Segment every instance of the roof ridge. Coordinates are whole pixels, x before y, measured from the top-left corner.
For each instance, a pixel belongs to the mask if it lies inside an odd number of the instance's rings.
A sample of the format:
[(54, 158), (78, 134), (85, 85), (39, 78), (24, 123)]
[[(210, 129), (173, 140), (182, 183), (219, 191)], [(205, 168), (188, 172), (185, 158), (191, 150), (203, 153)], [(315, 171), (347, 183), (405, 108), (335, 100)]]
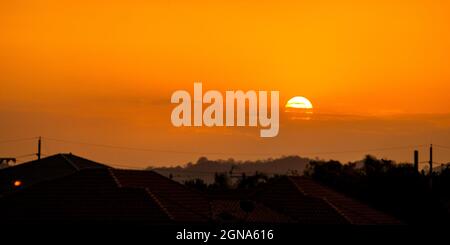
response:
[(112, 169), (110, 168), (108, 168), (108, 172), (113, 179), (116, 184), (117, 184), (118, 188), (122, 188), (123, 186), (120, 182), (120, 181), (114, 173)]
[[(89, 162), (91, 164), (99, 165), (107, 168), (111, 168), (112, 167), (106, 164), (95, 161), (78, 155), (74, 154), (73, 155), (70, 151), (70, 153), (61, 153), (64, 155), (69, 155), (73, 158), (78, 159)], [(88, 168), (92, 168), (92, 166), (88, 166), (90, 167), (85, 167)]]
[(171, 220), (175, 220), (174, 216), (170, 213), (168, 209), (164, 206), (154, 193), (147, 188), (144, 188), (147, 193), (148, 193), (150, 197), (159, 207)]
[[(318, 199), (323, 201), (334, 210), (341, 216), (351, 224), (355, 223), (346, 215), (346, 214), (330, 201), (325, 197), (320, 196), (316, 196), (309, 194), (295, 181), (294, 181), (292, 177), (288, 177), (289, 181), (294, 184), (299, 191), (304, 195), (309, 197)], [(317, 183), (315, 183), (313, 180), (307, 179), (318, 185), (323, 188), (323, 186)]]
[(288, 181), (294, 185), (304, 196), (312, 196), (307, 193), (306, 192), (306, 191), (297, 184), (296, 181), (293, 180), (291, 176), (288, 176)]
[(80, 169), (74, 162), (67, 157), (66, 158), (65, 154), (60, 153), (57, 155), (59, 155), (67, 162), (73, 167), (75, 168), (75, 170), (79, 171)]
[(328, 199), (324, 197), (322, 197), (318, 198), (322, 200), (331, 207), (341, 216), (351, 224), (355, 224), (354, 223), (347, 215), (331, 202)]

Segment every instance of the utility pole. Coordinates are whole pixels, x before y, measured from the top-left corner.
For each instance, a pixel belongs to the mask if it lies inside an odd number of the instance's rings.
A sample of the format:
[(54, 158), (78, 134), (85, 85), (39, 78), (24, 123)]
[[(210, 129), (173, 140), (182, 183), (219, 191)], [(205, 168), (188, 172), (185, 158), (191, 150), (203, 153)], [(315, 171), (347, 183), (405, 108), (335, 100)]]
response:
[(418, 150), (415, 150), (414, 153), (414, 169), (417, 173), (419, 170), (419, 154)]
[(41, 137), (39, 137), (38, 142), (38, 151), (36, 155), (37, 155), (39, 161), (41, 158)]
[(429, 155), (429, 187), (431, 191), (433, 187), (433, 177), (432, 175), (433, 171), (432, 167), (433, 161), (433, 149), (432, 144), (430, 144)]
[(430, 144), (429, 155), (429, 174), (431, 178), (433, 170), (432, 167), (433, 169), (432, 163), (433, 165), (433, 148), (432, 144)]

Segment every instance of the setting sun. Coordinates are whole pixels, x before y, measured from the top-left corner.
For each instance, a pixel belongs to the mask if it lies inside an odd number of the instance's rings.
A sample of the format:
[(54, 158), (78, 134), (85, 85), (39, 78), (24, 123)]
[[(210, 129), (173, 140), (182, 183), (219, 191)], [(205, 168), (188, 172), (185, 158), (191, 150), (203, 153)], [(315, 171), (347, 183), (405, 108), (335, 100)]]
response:
[(295, 96), (288, 101), (285, 106), (286, 108), (290, 108), (307, 109), (311, 109), (313, 108), (312, 104), (307, 98), (300, 96)]

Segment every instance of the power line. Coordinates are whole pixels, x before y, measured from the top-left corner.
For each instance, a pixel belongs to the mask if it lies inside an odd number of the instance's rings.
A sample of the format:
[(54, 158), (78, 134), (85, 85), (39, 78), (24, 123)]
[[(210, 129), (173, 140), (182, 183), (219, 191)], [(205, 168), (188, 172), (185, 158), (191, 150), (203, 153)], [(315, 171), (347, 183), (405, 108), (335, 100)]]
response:
[(0, 140), (0, 144), (11, 143), (25, 141), (29, 141), (37, 139), (39, 137), (34, 137), (30, 138), (20, 138), (12, 139)]
[(426, 145), (411, 145), (407, 146), (390, 147), (382, 148), (376, 148), (360, 150), (356, 150), (338, 151), (322, 152), (318, 152), (300, 153), (303, 155), (325, 155), (336, 154), (353, 153), (370, 152), (385, 151), (398, 150), (402, 150), (414, 148), (419, 147), (423, 147)]
[[(84, 142), (52, 138), (43, 137), (43, 139), (59, 142), (74, 144), (78, 144), (98, 147), (116, 149), (125, 150), (140, 151), (165, 153), (186, 154), (209, 155), (290, 155), (285, 153), (263, 152), (256, 153), (230, 152), (208, 152), (186, 151), (162, 150), (158, 149), (142, 148), (138, 148), (122, 146), (110, 145)], [(408, 149), (427, 146), (425, 145), (408, 145), (406, 146), (387, 147), (381, 148), (377, 148), (357, 150), (338, 151), (322, 152), (317, 152), (295, 153), (301, 155), (320, 155), (335, 154), (354, 153), (358, 153), (382, 151), (387, 151)], [(110, 166), (122, 168), (133, 168), (133, 167), (121, 164), (109, 164)], [(194, 173), (200, 173), (197, 171), (191, 171)], [(205, 174), (207, 172), (201, 171)], [(182, 171), (186, 173), (186, 170)]]
[(32, 154), (27, 154), (14, 157), (15, 158), (17, 159), (24, 158), (32, 156), (36, 156), (36, 154), (34, 153), (30, 153)]
[[(186, 151), (164, 150), (160, 149), (144, 148), (129, 147), (123, 146), (108, 145), (104, 144), (90, 143), (77, 141), (67, 140), (52, 138), (43, 137), (43, 139), (45, 139), (53, 141), (66, 143), (75, 144), (85, 145), (98, 147), (115, 149), (124, 150), (139, 151), (154, 152), (163, 153), (184, 154), (200, 154), (219, 155), (232, 154), (237, 155), (241, 154), (252, 155), (252, 153), (236, 153), (232, 152), (228, 153), (220, 152), (206, 152)], [(257, 154), (267, 154), (268, 156), (268, 153), (254, 153)]]
[[(411, 145), (391, 147), (375, 148), (369, 149), (351, 150), (339, 151), (317, 152), (300, 152), (287, 154), (278, 152), (252, 152), (254, 153), (246, 152), (211, 152), (189, 151), (166, 150), (162, 149), (142, 148), (112, 145), (92, 143), (69, 140), (55, 138), (43, 137), (41, 138), (51, 141), (73, 144), (85, 145), (90, 146), (114, 149), (135, 151), (156, 152), (161, 153), (180, 154), (213, 155), (235, 155), (233, 156), (242, 155), (269, 156), (280, 155), (316, 155), (331, 155), (335, 154), (356, 153), (365, 153), (385, 151), (391, 151), (409, 149), (421, 147), (425, 147), (427, 145)], [(13, 142), (39, 139), (39, 137), (33, 137), (31, 138), (13, 139), (0, 141), (0, 143)], [(125, 168), (132, 168), (129, 166), (118, 164), (110, 164), (114, 167)], [(22, 158), (34, 156), (37, 154), (33, 153), (15, 157), (18, 158)], [(436, 145), (440, 147), (446, 148), (446, 146)], [(420, 162), (421, 164), (424, 162)]]
[(43, 139), (60, 142), (66, 143), (75, 144), (85, 145), (98, 147), (115, 149), (124, 150), (138, 151), (153, 152), (163, 153), (180, 154), (186, 154), (209, 155), (286, 155), (286, 153), (272, 153), (264, 152), (254, 153), (232, 152), (210, 152), (188, 151), (165, 150), (161, 149), (143, 148), (128, 147), (124, 146), (120, 146), (101, 144), (82, 142), (77, 141), (67, 140), (52, 138), (43, 137)]
[[(141, 148), (122, 146), (92, 143), (76, 141), (61, 139), (44, 137), (42, 138), (47, 140), (65, 143), (85, 145), (106, 148), (124, 150), (138, 151), (153, 152), (163, 153), (180, 154), (186, 154), (209, 155), (265, 155), (291, 155), (286, 153), (274, 152), (252, 152), (254, 153), (246, 152), (211, 152), (189, 151), (167, 150), (161, 149), (145, 148)], [(402, 146), (381, 148), (377, 148), (356, 150), (339, 151), (321, 152), (304, 152), (300, 155), (327, 155), (334, 154), (357, 153), (367, 152), (386, 151), (408, 149), (418, 147), (422, 147), (426, 145), (409, 145), (407, 146)]]
[(450, 146), (438, 145), (434, 145), (432, 146), (436, 146), (436, 147), (448, 150), (450, 150)]

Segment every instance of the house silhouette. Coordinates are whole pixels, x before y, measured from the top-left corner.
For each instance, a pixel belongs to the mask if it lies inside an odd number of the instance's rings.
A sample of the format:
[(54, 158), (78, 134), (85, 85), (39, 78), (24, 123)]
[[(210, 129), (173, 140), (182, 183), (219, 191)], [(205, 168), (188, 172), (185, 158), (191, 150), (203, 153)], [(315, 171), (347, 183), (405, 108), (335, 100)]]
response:
[(150, 170), (131, 170), (117, 169), (71, 154), (57, 154), (45, 158), (0, 170), (0, 223), (78, 223), (76, 222), (167, 224), (206, 224), (229, 223), (284, 223), (307, 224), (399, 224), (399, 221), (362, 203), (343, 195), (304, 177), (282, 177), (264, 189), (252, 191), (243, 195), (232, 191), (227, 194), (208, 195), (192, 189)]
[(290, 176), (281, 178), (264, 190), (255, 194), (255, 199), (267, 204), (269, 207), (287, 214), (301, 224), (354, 224), (358, 225), (379, 224), (402, 224), (399, 220), (391, 216), (377, 210), (359, 201), (344, 195), (328, 187), (324, 186), (309, 178), (301, 176)]

